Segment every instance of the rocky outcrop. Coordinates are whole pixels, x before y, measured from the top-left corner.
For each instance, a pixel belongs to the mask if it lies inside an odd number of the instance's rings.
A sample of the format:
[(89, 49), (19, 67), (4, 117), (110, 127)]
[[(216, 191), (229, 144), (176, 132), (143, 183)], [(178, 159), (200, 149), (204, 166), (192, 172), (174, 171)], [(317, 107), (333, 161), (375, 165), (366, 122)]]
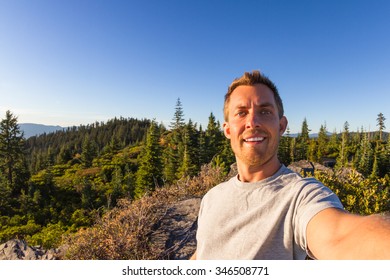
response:
[(334, 173), (332, 169), (318, 163), (314, 162), (315, 163), (306, 160), (302, 160), (300, 161), (291, 163), (288, 167), (288, 168), (297, 173), (300, 174), (302, 173), (307, 176), (312, 176), (314, 175), (314, 171), (321, 171), (325, 172), (329, 174), (333, 174)]
[(45, 250), (39, 247), (28, 246), (26, 242), (22, 240), (14, 239), (0, 245), (0, 260), (55, 260), (61, 258), (61, 249), (55, 249)]
[(158, 248), (164, 248), (158, 259), (162, 259), (185, 260), (190, 258), (196, 249), (196, 238), (197, 220), (201, 199), (199, 198), (191, 198), (179, 202), (172, 205), (167, 209), (166, 213), (156, 226), (156, 229), (152, 235), (151, 238), (152, 243)]

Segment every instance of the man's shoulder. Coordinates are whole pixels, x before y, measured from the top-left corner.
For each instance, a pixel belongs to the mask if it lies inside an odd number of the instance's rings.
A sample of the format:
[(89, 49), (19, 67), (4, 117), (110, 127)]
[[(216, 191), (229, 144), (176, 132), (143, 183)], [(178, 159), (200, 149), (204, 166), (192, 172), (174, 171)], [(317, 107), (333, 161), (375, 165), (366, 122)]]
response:
[(220, 195), (221, 194), (227, 191), (230, 191), (232, 187), (233, 184), (234, 186), (234, 181), (235, 181), (237, 176), (233, 176), (225, 181), (220, 183), (212, 188), (206, 193), (205, 197), (208, 196)]

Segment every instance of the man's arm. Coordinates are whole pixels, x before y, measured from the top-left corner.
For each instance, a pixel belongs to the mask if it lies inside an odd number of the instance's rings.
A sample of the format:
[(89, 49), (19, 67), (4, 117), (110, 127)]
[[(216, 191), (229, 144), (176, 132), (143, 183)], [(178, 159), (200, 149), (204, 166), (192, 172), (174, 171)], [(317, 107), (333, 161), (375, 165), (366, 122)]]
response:
[(364, 216), (354, 215), (339, 209), (334, 208), (330, 208), (322, 211), (315, 215), (309, 223), (307, 229), (307, 237), (308, 247), (311, 253), (318, 259), (390, 259), (390, 218), (378, 215)]

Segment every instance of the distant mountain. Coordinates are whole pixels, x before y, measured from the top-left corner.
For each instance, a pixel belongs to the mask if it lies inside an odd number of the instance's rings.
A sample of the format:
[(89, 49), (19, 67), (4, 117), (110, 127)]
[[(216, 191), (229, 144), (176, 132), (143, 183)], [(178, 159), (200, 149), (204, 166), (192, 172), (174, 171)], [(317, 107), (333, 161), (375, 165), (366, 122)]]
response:
[(24, 136), (26, 139), (30, 137), (39, 135), (41, 134), (54, 132), (56, 131), (65, 129), (65, 127), (57, 126), (53, 126), (40, 124), (28, 123), (21, 123), (20, 125), (19, 123), (20, 129), (24, 132)]
[[(370, 140), (371, 139), (375, 139), (375, 137), (379, 137), (379, 131), (373, 131), (369, 133)], [(383, 140), (386, 141), (389, 139), (390, 135), (390, 133), (388, 132), (383, 131)], [(318, 133), (311, 133), (310, 135), (309, 133), (309, 138), (318, 138)], [(299, 136), (299, 133), (295, 133), (291, 134), (290, 132), (290, 137), (295, 138)], [(330, 137), (334, 134), (333, 133), (327, 132), (327, 136)], [(350, 137), (354, 137), (352, 136), (358, 132), (350, 132)], [(341, 133), (337, 133), (338, 137), (339, 137), (343, 134)], [(285, 133), (284, 136), (287, 136)]]
[[(313, 134), (309, 134), (309, 138), (318, 138), (318, 133), (311, 133)], [(288, 135), (293, 138), (295, 138), (299, 136), (299, 133), (295, 133)], [(327, 131), (327, 135), (330, 136), (333, 134), (329, 132), (328, 133)], [(287, 136), (285, 133), (284, 136)]]

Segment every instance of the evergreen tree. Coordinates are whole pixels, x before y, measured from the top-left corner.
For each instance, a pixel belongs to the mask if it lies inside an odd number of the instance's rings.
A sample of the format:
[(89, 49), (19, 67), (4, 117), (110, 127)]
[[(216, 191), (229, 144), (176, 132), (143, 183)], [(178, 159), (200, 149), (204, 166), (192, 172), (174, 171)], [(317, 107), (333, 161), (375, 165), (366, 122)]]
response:
[(287, 136), (282, 136), (280, 140), (278, 152), (278, 157), (281, 162), (287, 166), (288, 165), (291, 163), (290, 147), (291, 143), (291, 138), (288, 134)]
[(87, 135), (84, 140), (82, 147), (81, 159), (83, 163), (84, 167), (86, 167), (87, 168), (92, 166), (92, 162), (95, 157), (97, 156), (97, 148), (96, 144), (92, 139), (91, 141), (88, 135)]
[(136, 182), (135, 197), (138, 198), (142, 197), (144, 194), (154, 190), (156, 186), (160, 186), (162, 183), (162, 166), (161, 149), (159, 141), (160, 139), (159, 130), (155, 122), (153, 121), (150, 126), (149, 131), (147, 135), (145, 146), (140, 156), (139, 162), (140, 162), (136, 177)]
[(379, 148), (378, 149), (379, 144), (377, 140), (376, 147), (374, 153), (374, 157), (373, 164), (372, 168), (371, 177), (376, 178), (380, 177), (379, 176), (380, 171), (379, 170), (380, 161)]
[(166, 146), (164, 150), (164, 155), (163, 160), (164, 164), (163, 168), (164, 180), (166, 183), (170, 183), (174, 182), (177, 178), (177, 171), (179, 167), (180, 158), (179, 157), (179, 145), (181, 145), (181, 130), (175, 129), (168, 134), (166, 138)]
[(180, 98), (178, 98), (176, 103), (174, 116), (170, 126), (172, 130), (181, 128), (185, 125), (184, 118), (184, 113), (182, 104)]
[(348, 158), (349, 138), (349, 123), (347, 122), (345, 122), (341, 140), (339, 156), (337, 160), (337, 168), (346, 167), (348, 164)]
[(220, 155), (221, 165), (219, 166), (223, 167), (225, 172), (229, 172), (231, 166), (235, 161), (235, 156), (231, 148), (230, 139), (224, 137), (222, 147), (222, 151)]
[(293, 162), (295, 161), (296, 157), (296, 138), (292, 138), (290, 142), (290, 161)]
[(200, 169), (197, 155), (198, 151), (197, 146), (198, 140), (198, 136), (196, 128), (196, 124), (195, 126), (190, 119), (188, 123), (184, 128), (184, 132), (183, 147), (184, 147), (182, 163), (181, 164), (178, 171), (178, 178), (186, 176), (195, 176)]
[(369, 133), (365, 133), (360, 144), (359, 149), (358, 155), (359, 161), (357, 167), (359, 172), (366, 176), (371, 174), (372, 170), (373, 162), (373, 152), (370, 141), (369, 140)]
[(384, 117), (383, 113), (379, 113), (377, 119), (377, 126), (379, 127), (380, 137), (380, 141), (384, 140), (383, 139), (383, 131), (386, 127), (385, 126), (385, 122), (386, 118)]
[(207, 129), (205, 133), (206, 155), (206, 162), (208, 163), (212, 160), (214, 156), (221, 152), (222, 141), (224, 137), (221, 128), (219, 121), (216, 121), (216, 119), (212, 112), (210, 114)]
[(301, 132), (297, 138), (296, 149), (297, 147), (296, 161), (302, 160), (304, 159), (308, 159), (309, 141), (309, 132), (310, 132), (306, 118), (304, 118), (304, 120), (302, 124)]
[(5, 117), (0, 123), (0, 176), (5, 176), (0, 182), (6, 183), (6, 189), (11, 189), (14, 194), (18, 194), (28, 179), (28, 173), (26, 169), (24, 138), (17, 121), (17, 118), (8, 110)]
[(334, 130), (329, 140), (329, 142), (327, 146), (327, 153), (328, 157), (336, 159), (338, 157), (339, 151), (339, 144), (337, 132)]
[(207, 155), (206, 138), (205, 133), (203, 130), (201, 124), (199, 128), (198, 153), (198, 161), (200, 166), (201, 166), (208, 163), (207, 160)]
[(319, 162), (321, 161), (323, 157), (327, 154), (327, 149), (328, 137), (327, 133), (326, 124), (325, 125), (321, 125), (317, 140), (318, 144), (316, 157), (316, 161)]
[(309, 139), (309, 144), (307, 153), (308, 155), (308, 160), (312, 162), (316, 162), (318, 161), (317, 158), (317, 141), (315, 139), (311, 139), (310, 141)]

